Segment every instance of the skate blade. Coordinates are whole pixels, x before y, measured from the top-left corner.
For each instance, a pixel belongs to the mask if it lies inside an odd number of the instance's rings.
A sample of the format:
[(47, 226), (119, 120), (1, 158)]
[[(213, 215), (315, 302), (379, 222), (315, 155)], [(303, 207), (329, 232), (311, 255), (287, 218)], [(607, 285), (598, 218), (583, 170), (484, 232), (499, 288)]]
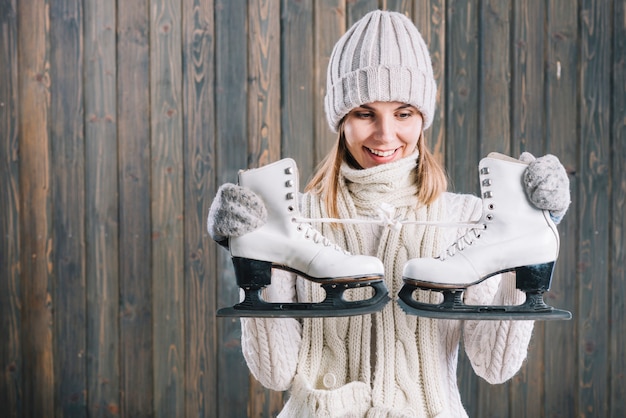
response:
[(370, 284), (376, 293), (369, 299), (354, 301), (348, 301), (343, 298), (343, 292), (351, 287), (337, 287), (331, 284), (322, 285), (326, 292), (326, 298), (318, 303), (297, 302), (293, 303), (272, 303), (263, 301), (260, 297), (260, 290), (247, 291), (244, 301), (232, 307), (219, 309), (216, 313), (218, 317), (294, 318), (344, 317), (369, 314), (381, 311), (391, 299), (383, 281)]
[(398, 302), (402, 309), (408, 314), (424, 317), (439, 319), (472, 320), (568, 320), (572, 318), (571, 312), (554, 308), (543, 303), (538, 305), (535, 298), (529, 298), (524, 304), (518, 305), (493, 306), (477, 305), (466, 305), (461, 300), (462, 291), (444, 291), (444, 301), (439, 304), (431, 304), (416, 301), (412, 295), (415, 288), (403, 287), (400, 292)]

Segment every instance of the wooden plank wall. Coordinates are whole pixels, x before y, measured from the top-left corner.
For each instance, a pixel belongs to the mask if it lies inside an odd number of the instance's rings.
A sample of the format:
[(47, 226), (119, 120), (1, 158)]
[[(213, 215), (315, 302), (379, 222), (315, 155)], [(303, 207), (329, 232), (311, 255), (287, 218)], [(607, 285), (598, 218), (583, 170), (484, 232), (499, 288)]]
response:
[(573, 321), (537, 324), (528, 359), (521, 372), (504, 385), (490, 386), (474, 375), (467, 360), (461, 355), (459, 377), (464, 402), (471, 417), (622, 417), (626, 415), (625, 223), (626, 209), (626, 3), (622, 0), (273, 0), (255, 1), (233, 0), (0, 0), (0, 318), (0, 404), (6, 417), (156, 416), (169, 417), (275, 417), (287, 395), (266, 390), (249, 376), (241, 353), (239, 321), (214, 317), (217, 308), (233, 304), (239, 297), (228, 255), (208, 238), (204, 221), (218, 185), (235, 181), (238, 169), (259, 166), (289, 155), (298, 161), (302, 186), (336, 138), (327, 128), (323, 107), (326, 67), (334, 42), (352, 23), (376, 7), (402, 11), (414, 19), (430, 47), (439, 90), (436, 120), (426, 136), (437, 156), (447, 165), (455, 191), (477, 192), (476, 164), (488, 152), (558, 154), (570, 174), (573, 205), (559, 229), (562, 247), (549, 303), (573, 311)]

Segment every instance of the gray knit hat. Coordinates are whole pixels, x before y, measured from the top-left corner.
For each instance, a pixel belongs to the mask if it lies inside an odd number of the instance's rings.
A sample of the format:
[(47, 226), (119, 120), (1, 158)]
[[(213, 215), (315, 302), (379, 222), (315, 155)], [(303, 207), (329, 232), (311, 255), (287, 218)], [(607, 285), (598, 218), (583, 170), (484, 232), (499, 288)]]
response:
[(436, 87), (431, 60), (427, 47), (421, 35), (411, 20), (401, 13), (377, 10), (368, 13), (351, 27), (337, 42), (331, 55), (327, 75), (327, 90), (325, 100), (325, 109), (328, 122), (332, 130), (336, 133), (340, 120), (355, 107), (377, 101), (396, 101), (413, 105), (422, 113), (424, 120), (424, 130), (431, 125), (434, 115), (436, 95)]

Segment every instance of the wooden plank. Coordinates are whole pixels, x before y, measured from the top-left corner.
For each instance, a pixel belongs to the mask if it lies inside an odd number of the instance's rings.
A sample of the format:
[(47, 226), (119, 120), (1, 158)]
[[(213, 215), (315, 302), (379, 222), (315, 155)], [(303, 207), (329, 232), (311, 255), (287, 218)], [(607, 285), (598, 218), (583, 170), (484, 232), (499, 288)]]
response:
[(51, 296), (49, 291), (51, 284), (50, 259), (52, 227), (51, 214), (50, 141), (48, 123), (50, 110), (49, 81), (48, 31), (49, 25), (46, 2), (42, 0), (20, 1), (17, 9), (18, 23), (18, 60), (19, 144), (20, 212), (19, 216), (20, 244), (20, 285), (22, 296), (21, 304), (22, 372), (23, 384), (22, 403), (24, 416), (44, 416), (54, 409), (54, 385)]
[[(238, 170), (247, 168), (247, 104), (247, 48), (248, 43), (247, 30), (247, 2), (243, 0), (234, 0), (223, 4), (215, 10), (216, 55), (215, 59), (216, 85), (215, 103), (216, 117), (216, 154), (215, 187), (227, 182), (236, 182)], [(244, 361), (241, 349), (241, 334), (240, 321), (233, 318), (218, 319), (218, 337), (213, 348), (217, 365), (217, 373), (214, 377), (216, 381), (218, 405), (217, 417), (226, 418), (238, 416), (247, 416), (249, 373)], [(239, 301), (239, 290), (237, 286), (229, 253), (221, 248), (217, 248), (217, 273), (211, 286), (215, 288), (218, 308), (231, 306)]]
[(446, 76), (447, 96), (446, 127), (447, 137), (451, 139), (451, 144), (446, 149), (446, 164), (452, 183), (451, 189), (458, 192), (477, 193), (479, 189), (475, 176), (468, 175), (468, 173), (475, 173), (480, 155), (478, 136), (478, 54), (478, 2), (474, 0), (462, 0), (457, 2), (447, 10), (447, 46), (448, 72)]
[(577, 112), (578, 83), (577, 72), (578, 59), (577, 48), (577, 9), (570, 6), (569, 0), (550, 0), (547, 9), (547, 36), (546, 113), (545, 117), (548, 151), (556, 154), (570, 175), (570, 190), (572, 197), (572, 203), (568, 212), (558, 228), (561, 240), (560, 252), (552, 285), (551, 291), (546, 294), (546, 300), (550, 305), (571, 311), (574, 317), (572, 321), (545, 324), (545, 362), (544, 385), (545, 389), (544, 404), (544, 416), (549, 417), (569, 417), (578, 416), (576, 410), (577, 388), (573, 385), (564, 385), (563, 382), (573, 382), (577, 380), (577, 349), (576, 338), (579, 315), (576, 308), (578, 295), (576, 282), (578, 258), (577, 251), (578, 206), (580, 202), (578, 191), (579, 171), (577, 133), (576, 121), (578, 117)]
[(184, 325), (184, 275), (183, 168), (182, 115), (184, 108), (182, 101), (182, 68), (181, 55), (182, 34), (181, 4), (179, 0), (161, 0), (151, 2), (150, 43), (151, 140), (152, 176), (151, 184), (152, 240), (154, 370), (154, 410), (157, 417), (179, 417), (184, 415), (184, 372), (185, 368)]
[[(345, 11), (345, 3), (341, 0), (322, 0), (314, 2), (314, 26), (313, 30), (315, 55), (314, 86), (314, 103), (315, 121), (314, 130), (315, 134), (314, 151), (314, 165), (319, 164), (329, 151), (337, 139), (337, 135), (330, 130), (325, 113), (324, 98), (326, 93), (327, 69), (331, 53), (335, 44), (346, 30)], [(301, 187), (304, 188), (304, 182)]]
[(378, 1), (376, 0), (346, 0), (346, 7), (347, 29), (351, 26), (364, 16), (371, 11), (379, 8)]
[(8, 418), (22, 417), (22, 396), (21, 383), (22, 365), (20, 327), (21, 323), (20, 306), (20, 284), (19, 195), (20, 189), (18, 148), (18, 29), (17, 25), (16, 0), (3, 3), (4, 10), (0, 15), (0, 62), (4, 63), (0, 68), (0, 137), (3, 138), (0, 148), (0, 170), (4, 178), (0, 185), (0, 278), (0, 331), (4, 337), (0, 347), (0, 403)]
[(259, 167), (271, 162), (277, 161), (280, 157), (281, 136), (280, 115), (280, 101), (281, 97), (280, 86), (280, 43), (276, 41), (280, 39), (280, 3), (272, 0), (266, 0), (249, 3), (248, 15), (249, 40), (248, 49), (248, 162), (250, 167)]
[[(450, 189), (457, 192), (477, 193), (478, 189), (476, 177), (467, 173), (475, 173), (479, 158), (478, 139), (478, 91), (476, 87), (478, 83), (477, 65), (478, 61), (478, 3), (474, 0), (462, 0), (447, 9), (447, 31), (446, 50), (447, 64), (446, 85), (447, 89), (446, 100), (447, 104), (445, 128), (448, 140), (446, 148), (446, 166), (452, 183)], [(461, 398), (469, 416), (478, 416), (478, 391), (479, 379), (474, 372), (462, 346), (459, 355), (458, 373)]]
[[(383, 0), (379, 2), (379, 8), (383, 10), (387, 10), (399, 12), (404, 14), (410, 18), (412, 18), (413, 14), (413, 6), (414, 0)], [(425, 0), (415, 0), (415, 2), (419, 3)]]
[[(252, 167), (259, 167), (281, 159), (281, 88), (280, 41), (280, 2), (271, 0), (250, 2), (248, 6), (248, 65), (248, 165)], [(272, 409), (270, 392), (262, 387), (258, 382), (250, 376), (250, 391), (251, 397), (248, 407), (248, 415), (253, 416), (262, 416), (267, 410)], [(264, 393), (263, 401), (259, 400), (258, 393)], [(305, 164), (304, 168), (310, 171), (310, 167)], [(277, 400), (282, 404), (282, 399)]]
[(214, 12), (212, 3), (198, 0), (184, 0), (183, 5), (183, 92), (184, 108), (183, 123), (184, 133), (185, 247), (185, 370), (185, 415), (190, 418), (204, 416), (216, 417), (220, 401), (216, 396), (218, 383), (214, 378), (217, 374), (217, 365), (215, 361), (216, 321), (214, 314), (216, 307), (216, 294), (213, 287), (216, 273), (216, 248), (210, 242), (206, 229), (206, 222), (210, 201), (207, 197), (215, 195), (215, 117), (213, 81), (215, 77), (214, 70)]
[(54, 223), (53, 227), (52, 260), (54, 283), (52, 290), (54, 311), (54, 324), (55, 410), (56, 416), (87, 416), (87, 340), (85, 222), (85, 162), (83, 84), (77, 81), (83, 78), (83, 17), (82, 2), (75, 0), (51, 5), (50, 12), (51, 136), (52, 198)]
[[(500, 151), (517, 158), (525, 149), (539, 156), (545, 154), (545, 115), (544, 46), (545, 38), (544, 34), (545, 10), (538, 0), (523, 0), (507, 5), (512, 11), (512, 27), (505, 32), (492, 33), (492, 37), (503, 38), (506, 43), (506, 49), (498, 52), (494, 51), (487, 54), (493, 55), (500, 54), (512, 57), (512, 68), (509, 63), (505, 73), (501, 74), (501, 83), (505, 83), (509, 75), (512, 79), (507, 88), (507, 93), (502, 98), (493, 96), (491, 83), (486, 76), (482, 87), (492, 92), (483, 99), (488, 104), (481, 112), (485, 118), (491, 119), (492, 114), (506, 113), (499, 122), (501, 130), (483, 129), (487, 141), (483, 146), (483, 154), (493, 151)], [(544, 406), (539, 401), (545, 392), (543, 384), (545, 327), (545, 321), (535, 321), (533, 335), (527, 355), (527, 361), (520, 372), (508, 386), (508, 409), (503, 410), (503, 415), (524, 417), (531, 416), (540, 416)], [(485, 16), (490, 16), (491, 4), (484, 10)], [(492, 46), (484, 45), (482, 50), (489, 50)], [(483, 33), (484, 39), (490, 38), (489, 34)], [(513, 33), (512, 41), (507, 35)], [(494, 398), (499, 398), (497, 391)]]
[(120, 275), (119, 280), (120, 292), (119, 339), (120, 357), (120, 415), (128, 417), (154, 415), (153, 374), (152, 286), (150, 192), (151, 171), (150, 150), (150, 89), (149, 0), (117, 3), (118, 36), (117, 45), (117, 88), (118, 106), (117, 111), (119, 171), (119, 223)]
[(580, 289), (577, 321), (579, 326), (578, 361), (579, 406), (578, 413), (580, 417), (607, 416), (608, 399), (610, 392), (608, 386), (608, 327), (609, 313), (608, 278), (609, 232), (610, 208), (608, 204), (610, 158), (609, 151), (610, 125), (610, 77), (605, 77), (611, 71), (609, 31), (604, 29), (610, 27), (611, 4), (603, 1), (582, 0), (580, 6), (580, 58), (579, 135), (581, 166), (580, 194), (582, 198), (580, 206), (579, 251), (579, 277)]
[(546, 19), (543, 4), (536, 0), (525, 0), (513, 4), (514, 25), (512, 81), (513, 94), (512, 99), (513, 105), (511, 111), (512, 115), (513, 133), (511, 149), (517, 156), (523, 151), (528, 151), (537, 157), (546, 153), (547, 147), (544, 138), (544, 61), (543, 57), (544, 49), (544, 36), (543, 23)]
[(626, 174), (623, 166), (626, 159), (626, 4), (622, 1), (614, 2), (613, 18), (612, 89), (612, 100), (611, 176), (612, 180), (611, 201), (611, 216), (612, 222), (610, 227), (611, 239), (610, 267), (610, 309), (611, 315), (609, 324), (610, 346), (609, 356), (610, 360), (610, 394), (609, 405), (611, 418), (616, 418), (626, 416), (626, 357), (626, 345), (624, 341), (626, 334), (626, 320), (624, 316), (626, 301), (626, 237)]
[[(511, 96), (511, 48), (510, 44), (511, 24), (511, 10), (513, 6), (510, 1), (495, 0), (481, 1), (480, 8), (480, 31), (479, 116), (479, 157), (482, 158), (490, 152), (495, 151), (510, 154), (511, 150), (510, 140), (511, 124), (510, 118)], [(542, 86), (540, 82), (532, 85), (529, 93), (539, 90)], [(530, 72), (525, 68), (521, 68), (518, 73), (526, 75)], [(536, 52), (535, 48), (526, 51), (531, 58)], [(542, 62), (529, 58), (530, 64), (534, 65)], [(541, 41), (541, 32), (534, 26), (533, 31), (538, 32), (539, 42)], [(524, 9), (518, 3), (515, 8)], [(473, 178), (476, 183), (477, 173)], [(471, 172), (476, 174), (476, 168)], [(519, 68), (515, 68), (516, 74)]]
[(437, 86), (436, 107), (432, 126), (425, 133), (429, 148), (441, 163), (445, 165), (446, 145), (445, 114), (446, 106), (446, 92), (447, 88), (446, 79), (446, 32), (447, 28), (446, 19), (446, 6), (444, 0), (416, 0), (413, 10), (413, 19), (424, 40), (428, 46), (433, 66), (434, 76)]
[(297, 163), (300, 176), (300, 191), (312, 176), (315, 162), (313, 152), (315, 146), (314, 89), (314, 56), (313, 19), (314, 13), (312, 0), (306, 0), (299, 2), (283, 2), (283, 8), (282, 31), (281, 36), (283, 53), (281, 66), (283, 99), (283, 112), (281, 112), (282, 156), (294, 158)]
[(118, 324), (119, 290), (118, 190), (116, 120), (117, 111), (116, 102), (115, 30), (116, 26), (114, 2), (103, 2), (94, 0), (84, 2), (85, 48), (85, 161), (87, 268), (87, 394), (89, 415), (104, 416), (118, 413), (120, 404), (119, 385), (119, 328)]

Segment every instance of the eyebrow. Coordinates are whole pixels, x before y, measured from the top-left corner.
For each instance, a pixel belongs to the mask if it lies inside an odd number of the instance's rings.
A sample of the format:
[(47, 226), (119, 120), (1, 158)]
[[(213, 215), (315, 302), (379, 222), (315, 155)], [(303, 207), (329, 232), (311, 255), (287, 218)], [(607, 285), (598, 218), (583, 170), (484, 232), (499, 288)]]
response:
[[(402, 104), (395, 109), (393, 110), (397, 110), (409, 108), (413, 107), (412, 105), (408, 104)], [(358, 107), (373, 111), (375, 110), (374, 108), (366, 104), (363, 104)]]

